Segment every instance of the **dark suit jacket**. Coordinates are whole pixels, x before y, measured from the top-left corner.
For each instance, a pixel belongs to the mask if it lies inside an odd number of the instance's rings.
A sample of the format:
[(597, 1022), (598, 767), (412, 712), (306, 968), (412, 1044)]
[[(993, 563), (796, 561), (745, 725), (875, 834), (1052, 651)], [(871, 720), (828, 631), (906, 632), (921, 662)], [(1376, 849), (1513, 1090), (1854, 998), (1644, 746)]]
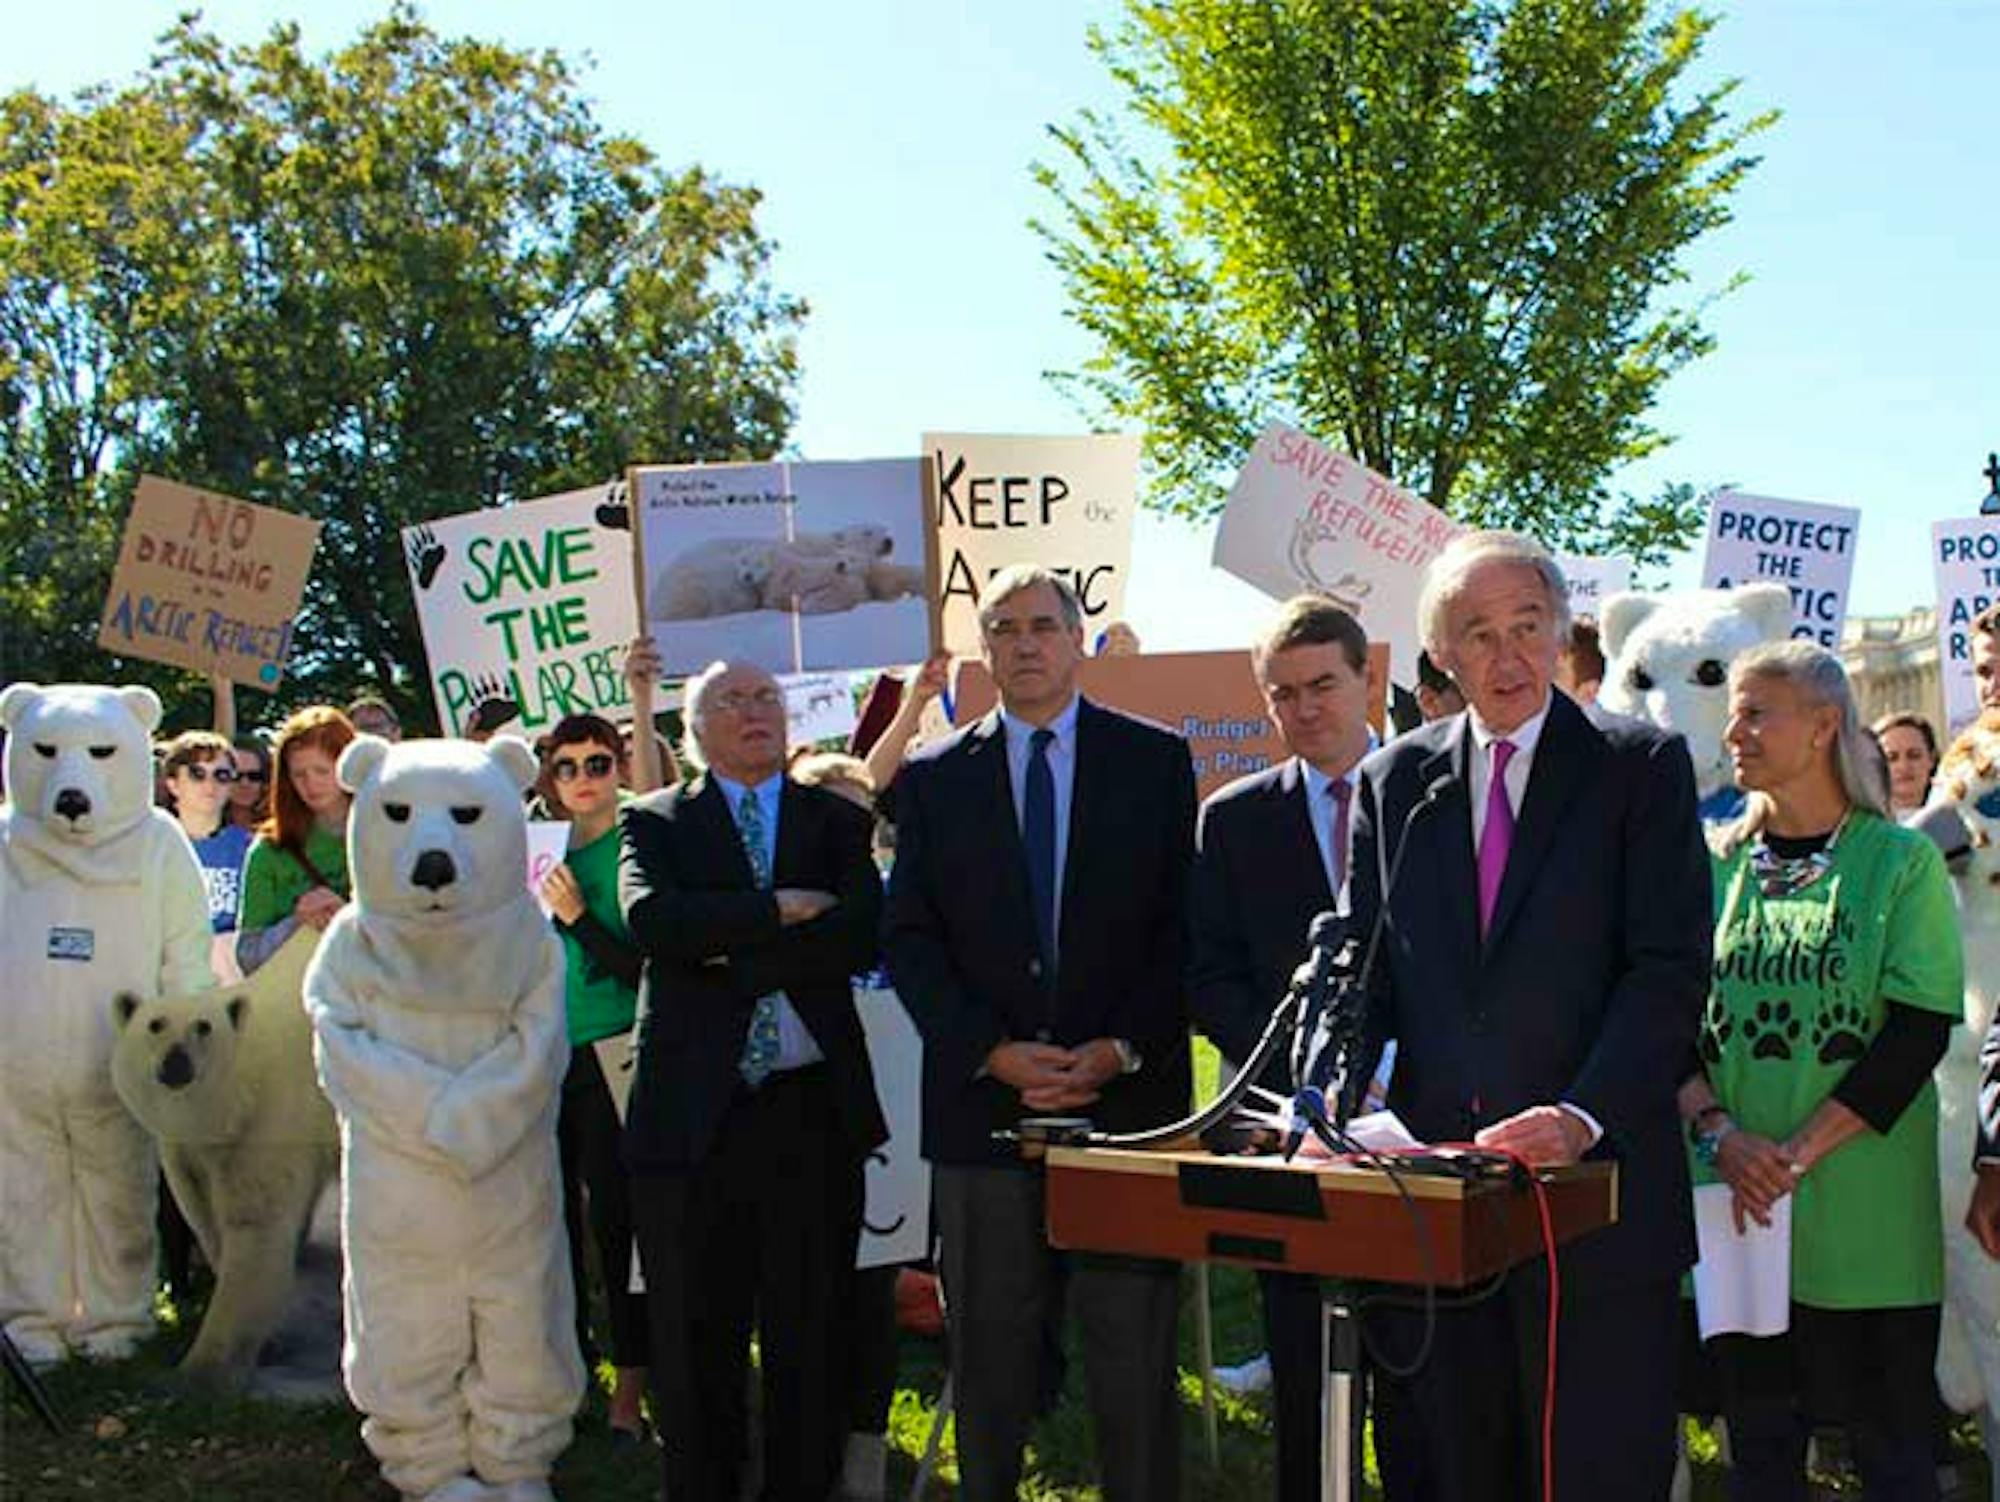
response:
[[(1247, 1060), (1296, 968), (1306, 956), (1312, 919), (1335, 906), (1307, 803), (1304, 769), (1295, 757), (1276, 766), (1235, 780), (1212, 795), (1202, 806), (1192, 887), (1190, 1002), (1194, 1022), (1238, 1065)], [(1269, 1088), (1289, 1094), (1288, 1054), (1282, 1053), (1260, 1081)]]
[(647, 1173), (692, 1166), (707, 1155), (740, 1080), (738, 1067), (755, 1000), (769, 992), (784, 990), (825, 1057), (839, 1116), (835, 1126), (858, 1157), (886, 1138), (850, 977), (873, 966), (881, 911), (881, 882), (871, 857), (872, 822), (866, 813), (831, 792), (786, 781), (781, 790), (773, 885), (824, 890), (837, 896), (838, 906), (810, 922), (783, 927), (772, 892), (758, 888), (721, 787), (705, 775), (633, 801), (622, 813), (620, 899), (633, 941), (645, 958), (635, 1033), (636, 1069), (627, 1114), (626, 1145), (631, 1169)]
[(1108, 1130), (1129, 1130), (1171, 1121), (1189, 1105), (1190, 1079), (1183, 984), (1184, 910), (1195, 801), (1187, 743), (1161, 727), (1083, 702), (1078, 713), (1076, 760), (1061, 903), (1058, 976), (1041, 975), (1026, 869), (998, 710), (909, 760), (896, 781), (897, 854), (890, 881), (886, 955), (898, 993), (925, 1037), (923, 1151), (933, 1162), (971, 1164), (1013, 1161), (1012, 1151), (993, 1144), (990, 1133), (1012, 1126), (1024, 1112), (1013, 1089), (978, 1074), (992, 1048), (1011, 1039), (1073, 1045), (1108, 1036), (1127, 1039), (1143, 1057), (1140, 1072), (1111, 1079), (1087, 1114)]
[(1606, 1283), (1676, 1275), (1695, 1258), (1689, 1180), (1675, 1100), (1709, 984), (1712, 926), (1709, 861), (1698, 821), (1692, 768), (1683, 741), (1648, 724), (1585, 712), (1556, 690), (1533, 762), (1490, 932), (1480, 940), (1469, 802), (1471, 731), (1464, 714), (1414, 730), (1363, 762), (1350, 893), (1358, 922), (1372, 919), (1403, 831), (1427, 788), (1443, 781), (1441, 796), (1410, 824), (1371, 1003), (1371, 1031), (1400, 1039), (1389, 1102), (1420, 1139), (1451, 1142), (1532, 1105), (1571, 1102), (1598, 1120), (1605, 1134), (1592, 1155), (1615, 1157), (1621, 1170), (1619, 1223), (1564, 1250), (1564, 1278)]

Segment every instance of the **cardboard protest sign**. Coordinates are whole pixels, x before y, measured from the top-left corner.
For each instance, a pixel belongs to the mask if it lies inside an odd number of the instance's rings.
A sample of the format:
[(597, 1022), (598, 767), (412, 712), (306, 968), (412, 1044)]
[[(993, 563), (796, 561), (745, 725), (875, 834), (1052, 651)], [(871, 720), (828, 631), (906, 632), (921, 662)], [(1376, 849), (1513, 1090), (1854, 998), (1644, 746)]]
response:
[(936, 639), (935, 578), (922, 463), (919, 459), (635, 467), (629, 480), (646, 623), (670, 676), (689, 676), (720, 657), (751, 661), (775, 674), (871, 668), (926, 659)]
[(811, 674), (786, 677), (780, 680), (786, 701), (788, 725), (788, 744), (794, 748), (836, 739), (845, 742), (857, 725), (858, 719), (854, 697), (847, 674)]
[(443, 734), (459, 735), (476, 704), (490, 696), (510, 700), (521, 712), (512, 729), (530, 738), (572, 713), (595, 713), (622, 724), (631, 719), (629, 693), (621, 672), (624, 650), (636, 632), (636, 613), (631, 595), (628, 538), (599, 518), (608, 487), (596, 486), (501, 507), (491, 507), (403, 529), (404, 550)]
[(929, 1253), (930, 1172), (920, 1152), (922, 1042), (895, 992), (882, 981), (856, 986), (856, 1006), (865, 1033), (878, 1099), (888, 1126), (889, 1140), (870, 1154), (865, 1167), (865, 1205), (856, 1256), (857, 1269), (918, 1261)]
[(1371, 641), (1389, 642), (1394, 681), (1412, 683), (1420, 645), (1416, 612), (1424, 567), (1462, 528), (1441, 511), (1297, 429), (1273, 421), (1258, 438), (1233, 485), (1216, 535), (1213, 563), (1280, 600), (1306, 591), (1326, 594), (1357, 617)]
[(987, 579), (1005, 565), (1034, 562), (1064, 575), (1076, 587), (1088, 632), (1123, 617), (1130, 567), (1141, 439), (1136, 435), (1046, 436), (927, 433), (922, 450), (935, 461), (936, 489), (932, 514), (938, 542), (944, 646), (957, 653), (975, 654), (979, 649), (975, 602)]
[(526, 886), (547, 917), (551, 911), (541, 892), (543, 882), (554, 867), (563, 861), (567, 853), (570, 824), (563, 820), (530, 820), (526, 822), (527, 848)]
[(1830, 650), (1839, 648), (1860, 515), (1859, 510), (1722, 491), (1711, 500), (1703, 587), (1724, 588), (1759, 582), (1785, 583), (1791, 590), (1794, 612), (1793, 638), (1807, 638)]
[(1601, 615), (1604, 602), (1610, 595), (1630, 590), (1632, 569), (1629, 560), (1596, 558), (1573, 555), (1559, 555), (1556, 560), (1568, 587), (1568, 602), (1573, 616), (1596, 619)]
[[(1204, 797), (1239, 776), (1262, 770), (1289, 755), (1270, 720), (1246, 650), (1196, 653), (1096, 657), (1079, 665), (1079, 690), (1093, 702), (1156, 721), (1188, 740), (1200, 797)], [(998, 700), (992, 679), (981, 661), (961, 659), (956, 666), (952, 706), (958, 724), (967, 724), (989, 711)], [(1368, 719), (1380, 735), (1384, 723), (1388, 676), (1388, 647), (1378, 643), (1370, 647)]]
[(147, 475), (140, 478), (101, 621), (98, 643), (114, 653), (165, 663), (272, 692), (279, 686), (292, 644), (297, 615), (316, 546), (320, 524), (309, 519)]
[(1971, 620), (2000, 597), (2000, 517), (1985, 516), (1933, 523), (1933, 559), (1937, 589), (1937, 619), (1940, 670), (1948, 735), (1955, 735), (1978, 714), (1978, 694), (1972, 666)]

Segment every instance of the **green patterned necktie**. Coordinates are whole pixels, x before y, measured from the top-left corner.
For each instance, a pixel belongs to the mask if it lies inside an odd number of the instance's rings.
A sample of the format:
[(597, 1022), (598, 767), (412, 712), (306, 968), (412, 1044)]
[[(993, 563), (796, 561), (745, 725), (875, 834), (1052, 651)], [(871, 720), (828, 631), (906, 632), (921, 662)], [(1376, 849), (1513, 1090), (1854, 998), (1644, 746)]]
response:
[[(759, 1087), (772, 1071), (780, 1051), (777, 993), (769, 993), (756, 1000), (739, 1063), (739, 1074), (752, 1089)], [(736, 818), (739, 834), (757, 886), (768, 890), (772, 884), (771, 860), (767, 850), (762, 806), (754, 791), (746, 789), (737, 803)]]

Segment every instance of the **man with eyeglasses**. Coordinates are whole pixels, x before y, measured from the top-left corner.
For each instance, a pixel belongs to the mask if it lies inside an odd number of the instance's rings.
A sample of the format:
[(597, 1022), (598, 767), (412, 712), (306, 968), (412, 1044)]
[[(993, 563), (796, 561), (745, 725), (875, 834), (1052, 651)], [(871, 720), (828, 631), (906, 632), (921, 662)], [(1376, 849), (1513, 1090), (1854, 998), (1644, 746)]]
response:
[(1076, 691), (1084, 638), (1079, 600), (1066, 579), (1036, 565), (999, 570), (982, 591), (977, 609), (984, 656), (1001, 700), (994, 712), (907, 761), (894, 786), (897, 840), (886, 947), (896, 989), (925, 1037), (923, 1151), (932, 1164), (949, 1309), (961, 1493), (966, 1502), (1010, 1502), (1017, 1494), (1023, 1448), (1041, 1396), (1044, 1331), (1062, 1315), (1066, 1290), (1077, 1319), (1106, 1502), (1158, 1502), (1178, 1496), (1178, 1400), (1175, 1377), (1178, 1270), (1171, 1262), (1054, 1253), (1044, 1242), (1042, 1177), (993, 1136), (1028, 1115), (1085, 1115), (1111, 1131), (1150, 1127), (1176, 1119), (1190, 1102), (1189, 1056), (1182, 969), (1184, 909), (1195, 800), (1188, 744), (1167, 730), (1092, 704)]
[(691, 749), (706, 768), (698, 777), (635, 801), (624, 813), (620, 887), (626, 923), (644, 958), (626, 1139), (651, 1332), (652, 1382), (664, 1439), (663, 1495), (677, 1501), (738, 1496), (747, 1442), (745, 1375), (753, 1312), (761, 1351), (764, 1498), (819, 1502), (838, 1479), (847, 1430), (843, 1305), (860, 1230), (865, 1155), (887, 1138), (849, 978), (874, 967), (881, 900), (869, 815), (836, 794), (786, 777), (786, 706), (771, 675), (748, 663), (715, 662), (685, 686)]

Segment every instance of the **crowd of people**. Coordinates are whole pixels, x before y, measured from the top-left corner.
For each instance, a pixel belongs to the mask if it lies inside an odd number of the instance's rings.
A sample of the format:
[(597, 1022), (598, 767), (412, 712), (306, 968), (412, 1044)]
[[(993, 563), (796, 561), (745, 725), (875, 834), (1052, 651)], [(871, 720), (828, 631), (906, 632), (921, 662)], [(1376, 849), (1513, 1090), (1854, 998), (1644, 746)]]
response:
[[(540, 887), (566, 956), (569, 1057), (557, 1126), (581, 1351), (609, 1362), (608, 1426), (622, 1444), (660, 1447), (665, 1497), (734, 1500), (752, 1470), (766, 1499), (880, 1497), (894, 1364), (894, 1269), (856, 1272), (865, 1162), (887, 1133), (854, 1000), (856, 977), (886, 977), (923, 1036), (922, 1149), (930, 1164), (963, 1498), (1015, 1498), (1032, 1424), (1059, 1399), (1065, 1330), (1073, 1324), (1106, 1498), (1150, 1502), (1179, 1495), (1176, 1265), (1048, 1247), (1042, 1177), (998, 1136), (1027, 1116), (1085, 1116), (1112, 1131), (1161, 1125), (1189, 1107), (1191, 1028), (1235, 1065), (1248, 1057), (1321, 912), (1387, 924), (1368, 987), (1370, 1063), (1380, 1055), (1388, 1103), (1420, 1140), (1475, 1144), (1540, 1167), (1608, 1157), (1620, 1166), (1618, 1223), (1563, 1250), (1552, 1447), (1544, 1452), (1547, 1271), (1525, 1264), (1486, 1298), (1370, 1313), (1376, 1451), (1395, 1501), (1529, 1497), (1664, 1497), (1688, 1372), (1682, 1279), (1695, 1257), (1692, 1186), (1725, 1184), (1740, 1227), (1790, 1211), (1793, 1315), (1786, 1335), (1711, 1340), (1701, 1356), (1733, 1443), (1732, 1497), (1801, 1498), (1812, 1425), (1844, 1423), (1869, 1496), (1934, 1498), (1935, 1354), (1943, 1278), (1933, 1069), (1961, 1012), (1962, 954), (1943, 857), (1900, 819), (1924, 809), (1940, 755), (1933, 727), (1909, 713), (1863, 727), (1838, 659), (1799, 641), (1750, 651), (1730, 669), (1727, 744), (1746, 811), (1705, 833), (1689, 759), (1673, 735), (1592, 707), (1605, 656), (1542, 548), (1510, 533), (1470, 533), (1431, 565), (1420, 606), (1419, 726), (1387, 739), (1369, 721), (1368, 639), (1354, 617), (1321, 596), (1288, 601), (1251, 646), (1250, 666), (1287, 757), (1199, 801), (1187, 742), (1078, 693), (1085, 621), (1069, 583), (1035, 565), (1001, 570), (979, 597), (979, 634), (999, 705), (955, 732), (934, 721), (950, 665), (942, 655), (871, 701), (850, 755), (790, 747), (782, 686), (750, 663), (723, 660), (684, 684), (686, 771), (668, 750), (648, 777), (618, 725), (575, 713), (540, 736), (536, 815), (569, 823), (567, 850)], [(157, 748), (158, 787), (202, 865), (221, 981), (256, 970), (301, 927), (320, 931), (352, 897), (339, 757), (357, 735), (401, 737), (393, 708), (369, 698), (295, 712), (268, 743), (190, 730)], [(1261, 1275), (1281, 1502), (1320, 1495), (1320, 1290), (1309, 1275)], [(1982, 704), (2000, 710), (2000, 606), (1971, 630)], [(171, 1278), (185, 1278), (186, 1238), (163, 1203)], [(639, 643), (627, 672), (656, 676), (657, 657)]]

